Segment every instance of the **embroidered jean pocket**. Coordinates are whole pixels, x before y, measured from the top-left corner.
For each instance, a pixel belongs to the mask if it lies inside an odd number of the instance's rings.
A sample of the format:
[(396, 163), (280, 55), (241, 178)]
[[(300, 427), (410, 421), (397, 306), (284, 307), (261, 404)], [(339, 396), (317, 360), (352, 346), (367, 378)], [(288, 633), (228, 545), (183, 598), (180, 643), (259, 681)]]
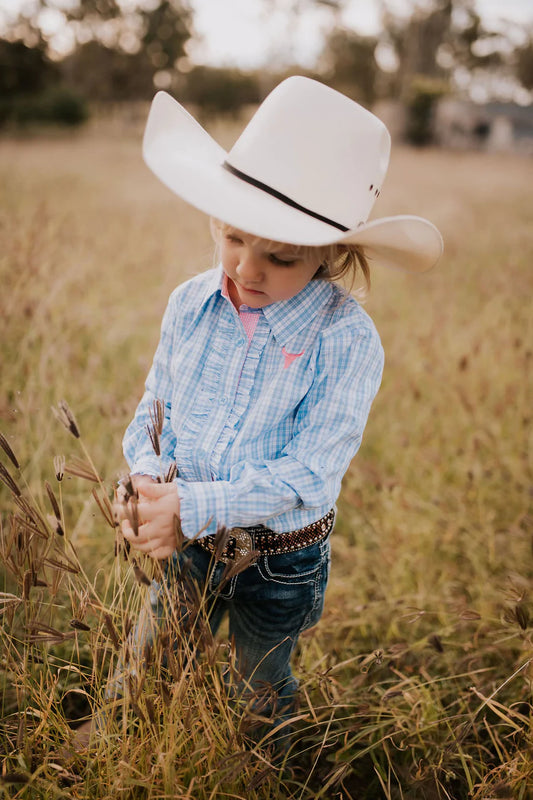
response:
[(327, 581), (329, 558), (329, 541), (314, 544), (294, 552), (275, 555), (262, 556), (259, 560), (257, 566), (262, 576), (265, 580), (288, 585), (295, 585), (315, 582), (325, 572), (325, 577)]

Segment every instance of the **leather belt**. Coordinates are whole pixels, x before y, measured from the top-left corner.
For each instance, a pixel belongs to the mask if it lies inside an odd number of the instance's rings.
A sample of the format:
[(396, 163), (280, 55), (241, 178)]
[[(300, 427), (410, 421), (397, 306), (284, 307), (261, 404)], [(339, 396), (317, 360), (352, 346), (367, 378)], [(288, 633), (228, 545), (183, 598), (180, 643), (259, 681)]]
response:
[(235, 527), (213, 535), (208, 535), (199, 539), (194, 542), (206, 551), (215, 555), (216, 560), (225, 563), (236, 561), (255, 552), (261, 555), (276, 555), (294, 552), (316, 543), (327, 537), (333, 528), (335, 513), (332, 508), (325, 516), (313, 523), (300, 529), (283, 533), (278, 533), (262, 526), (243, 528)]

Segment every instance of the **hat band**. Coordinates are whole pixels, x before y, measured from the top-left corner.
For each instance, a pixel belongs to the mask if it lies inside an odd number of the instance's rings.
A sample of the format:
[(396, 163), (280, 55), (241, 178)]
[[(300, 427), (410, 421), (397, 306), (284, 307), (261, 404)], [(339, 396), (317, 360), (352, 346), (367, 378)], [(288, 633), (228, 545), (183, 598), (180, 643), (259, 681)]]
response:
[(318, 220), (330, 225), (343, 232), (347, 232), (349, 228), (299, 204), (287, 196), (264, 183), (235, 168), (225, 160), (222, 166), (228, 171), (240, 179), (269, 194), (287, 205), (308, 215)]

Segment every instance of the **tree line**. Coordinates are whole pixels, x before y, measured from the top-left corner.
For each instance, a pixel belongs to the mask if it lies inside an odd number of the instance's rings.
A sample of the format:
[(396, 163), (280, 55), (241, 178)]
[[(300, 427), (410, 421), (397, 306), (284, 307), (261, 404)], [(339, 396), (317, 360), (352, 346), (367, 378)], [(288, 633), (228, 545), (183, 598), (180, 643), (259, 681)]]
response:
[[(431, 137), (430, 122), (435, 100), (453, 90), (459, 75), (465, 84), (475, 80), (490, 85), (497, 78), (506, 78), (525, 91), (533, 91), (533, 35), (526, 36), (518, 46), (510, 34), (485, 28), (472, 0), (433, 0), (406, 17), (398, 17), (384, 6), (380, 35), (364, 36), (342, 24), (342, 14), (347, 0), (286, 0), (283, 7), (301, 15), (313, 6), (326, 5), (331, 18), (321, 51), (312, 70), (303, 70), (289, 60), (277, 69), (271, 68), (251, 71), (194, 64), (187, 55), (187, 46), (193, 35), (194, 13), (187, 0), (155, 0), (124, 5), (116, 0), (79, 0), (61, 13), (54, 5), (54, 0), (40, 0), (29, 15), (20, 14), (6, 25), (0, 44), (0, 126), (48, 120), (75, 125), (87, 118), (91, 104), (149, 99), (157, 88), (165, 88), (183, 101), (195, 105), (203, 115), (238, 112), (245, 104), (257, 103), (282, 76), (297, 71), (322, 79), (368, 107), (383, 98), (398, 98), (408, 111), (408, 136), (414, 143), (425, 144)], [(70, 37), (71, 51), (59, 60), (42, 25), (44, 11), (60, 13), (64, 32)], [(261, 0), (274, 9), (279, 0)]]

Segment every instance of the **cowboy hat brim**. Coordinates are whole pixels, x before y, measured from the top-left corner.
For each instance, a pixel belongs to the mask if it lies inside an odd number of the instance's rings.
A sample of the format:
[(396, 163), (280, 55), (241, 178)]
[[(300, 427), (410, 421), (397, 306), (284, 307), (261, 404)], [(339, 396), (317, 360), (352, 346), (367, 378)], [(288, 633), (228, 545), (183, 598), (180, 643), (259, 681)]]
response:
[(340, 243), (360, 244), (368, 249), (368, 256), (385, 265), (423, 273), (439, 260), (443, 248), (441, 235), (433, 224), (420, 217), (409, 215), (382, 218), (365, 223), (350, 231), (342, 231), (291, 206), (259, 188), (244, 181), (223, 167), (227, 153), (181, 105), (165, 92), (159, 92), (154, 98), (148, 119), (143, 142), (143, 154), (145, 162), (154, 173), (172, 192), (203, 212), (236, 228), (265, 239), (299, 245), (319, 246)]

